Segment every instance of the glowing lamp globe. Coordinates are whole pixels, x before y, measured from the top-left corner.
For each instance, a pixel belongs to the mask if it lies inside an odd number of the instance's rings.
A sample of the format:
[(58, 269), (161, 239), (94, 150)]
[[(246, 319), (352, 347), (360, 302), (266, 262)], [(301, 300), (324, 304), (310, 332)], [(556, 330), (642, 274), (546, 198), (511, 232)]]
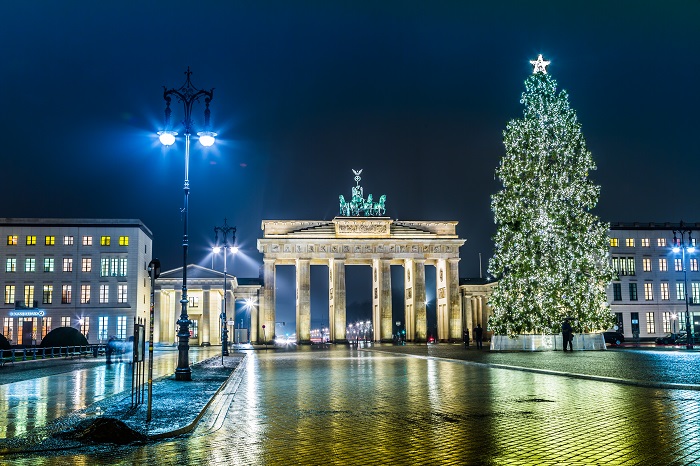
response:
[(691, 253), (695, 252), (695, 247), (693, 246), (689, 246), (687, 249), (688, 252)]
[(174, 144), (177, 133), (173, 131), (159, 131), (157, 134), (159, 135), (159, 139), (162, 144), (166, 146), (170, 146)]
[(215, 142), (215, 138), (217, 135), (217, 133), (209, 131), (198, 132), (199, 140), (200, 142), (203, 146), (208, 147), (212, 146)]
[(235, 246), (234, 245), (231, 249), (231, 250), (233, 254), (237, 254), (239, 250), (239, 248)]
[(213, 251), (216, 255), (217, 254), (220, 252), (221, 248), (217, 246), (213, 248)]
[(680, 252), (680, 248), (678, 246), (674, 246), (672, 249), (673, 252), (676, 253)]

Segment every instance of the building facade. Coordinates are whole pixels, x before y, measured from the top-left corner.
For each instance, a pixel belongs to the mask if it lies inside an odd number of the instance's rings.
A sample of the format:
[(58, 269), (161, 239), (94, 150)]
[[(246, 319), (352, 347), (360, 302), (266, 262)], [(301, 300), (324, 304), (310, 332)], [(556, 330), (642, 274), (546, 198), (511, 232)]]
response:
[[(680, 239), (679, 231), (691, 231), (690, 242), (695, 245), (692, 230), (700, 235), (700, 223), (685, 224), (671, 223), (616, 223), (610, 227), (610, 254), (617, 276), (608, 290), (608, 300), (616, 317), (619, 330), (628, 338), (651, 338), (686, 330), (686, 291), (688, 295), (691, 332), (695, 334), (700, 333), (700, 272), (698, 266), (700, 252), (686, 254), (684, 264), (682, 253), (673, 252), (674, 237)], [(686, 232), (685, 239), (687, 245), (689, 237)]]
[[(229, 332), (229, 342), (235, 342), (234, 333), (237, 329), (248, 328), (254, 312), (257, 308), (262, 287), (261, 280), (255, 279), (238, 278), (229, 274), (225, 278), (222, 272), (192, 264), (187, 267), (187, 293), (188, 301), (187, 312), (190, 322), (190, 345), (195, 346), (221, 345), (221, 332), (223, 323), (221, 317), (224, 306), (224, 288), (226, 292), (226, 325)], [(178, 320), (182, 310), (181, 302), (182, 292), (182, 267), (161, 273), (155, 284), (154, 303), (154, 343), (164, 345), (173, 345), (177, 344)], [(237, 302), (245, 304), (246, 322), (234, 322)], [(249, 338), (247, 334), (244, 340)]]
[(62, 326), (74, 327), (86, 336), (90, 343), (104, 343), (111, 335), (124, 340), (133, 334), (134, 317), (146, 318), (150, 307), (150, 283), (147, 268), (152, 256), (152, 232), (139, 220), (114, 219), (0, 218), (0, 288), (4, 292), (0, 315), (2, 334), (14, 345), (39, 344), (44, 336), (54, 328)]

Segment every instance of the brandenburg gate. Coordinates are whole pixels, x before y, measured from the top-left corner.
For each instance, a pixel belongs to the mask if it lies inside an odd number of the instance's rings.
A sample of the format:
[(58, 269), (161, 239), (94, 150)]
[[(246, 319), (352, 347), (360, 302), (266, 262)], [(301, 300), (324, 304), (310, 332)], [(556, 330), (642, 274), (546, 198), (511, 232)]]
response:
[(268, 343), (274, 339), (275, 315), (276, 265), (294, 265), (296, 269), (296, 331), (298, 343), (311, 343), (311, 308), (310, 267), (314, 265), (327, 265), (329, 270), (328, 313), (330, 340), (337, 343), (346, 342), (346, 295), (345, 274), (346, 266), (370, 266), (372, 270), (372, 319), (374, 341), (392, 341), (392, 324), (391, 265), (401, 265), (404, 269), (404, 318), (407, 341), (424, 342), (427, 338), (427, 330), (425, 266), (436, 266), (437, 336), (439, 341), (461, 340), (463, 328), (459, 286), (459, 248), (466, 242), (456, 235), (456, 221), (398, 221), (383, 216), (386, 196), (381, 196), (379, 202), (373, 203), (371, 194), (364, 200), (359, 183), (361, 170), (355, 172), (356, 186), (352, 188), (353, 196), (348, 203), (340, 195), (340, 215), (329, 221), (277, 220), (262, 221), (263, 238), (258, 239), (257, 248), (263, 255), (263, 289), (261, 301), (251, 317), (251, 341)]

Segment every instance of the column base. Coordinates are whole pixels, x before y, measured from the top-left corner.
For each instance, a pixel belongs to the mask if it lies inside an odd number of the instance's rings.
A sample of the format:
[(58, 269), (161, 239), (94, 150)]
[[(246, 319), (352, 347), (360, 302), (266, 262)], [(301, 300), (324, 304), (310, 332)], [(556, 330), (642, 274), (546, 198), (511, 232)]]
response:
[(209, 342), (204, 342), (199, 346), (203, 347), (207, 347), (211, 346), (211, 343)]

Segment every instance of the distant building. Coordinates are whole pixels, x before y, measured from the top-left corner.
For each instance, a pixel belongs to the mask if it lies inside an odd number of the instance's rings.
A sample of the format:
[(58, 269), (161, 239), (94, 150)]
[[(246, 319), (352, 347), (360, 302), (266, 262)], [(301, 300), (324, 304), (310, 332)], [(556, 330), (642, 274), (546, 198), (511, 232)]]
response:
[(139, 220), (110, 219), (0, 218), (0, 286), (4, 294), (0, 315), (3, 335), (13, 344), (26, 345), (38, 344), (49, 331), (60, 326), (74, 327), (86, 336), (90, 343), (106, 342), (111, 335), (124, 339), (133, 334), (134, 317), (147, 317), (149, 308), (150, 282), (146, 268), (152, 257), (152, 232)]
[[(655, 337), (685, 330), (685, 299), (686, 285), (683, 271), (682, 254), (671, 251), (675, 230), (693, 230), (700, 236), (700, 223), (685, 224), (671, 223), (616, 223), (610, 227), (610, 253), (617, 278), (608, 289), (608, 301), (617, 319), (617, 325), (627, 338), (632, 338), (636, 335), (642, 339)], [(700, 253), (686, 254), (687, 281), (691, 326), (691, 331), (695, 334), (700, 333), (700, 272), (698, 268)]]
[[(187, 312), (190, 323), (190, 346), (221, 345), (221, 333), (224, 290), (224, 273), (190, 263), (187, 267), (187, 295), (188, 301)], [(154, 344), (173, 345), (177, 343), (178, 320), (182, 309), (182, 267), (162, 272), (155, 283), (154, 328)], [(230, 343), (236, 342), (236, 332), (255, 324), (262, 286), (262, 280), (255, 278), (239, 278), (227, 273), (226, 280), (227, 298), (226, 307), (227, 325)], [(243, 322), (234, 322), (236, 305), (236, 301), (244, 305), (246, 317)], [(244, 341), (248, 341), (249, 337), (246, 331)]]

